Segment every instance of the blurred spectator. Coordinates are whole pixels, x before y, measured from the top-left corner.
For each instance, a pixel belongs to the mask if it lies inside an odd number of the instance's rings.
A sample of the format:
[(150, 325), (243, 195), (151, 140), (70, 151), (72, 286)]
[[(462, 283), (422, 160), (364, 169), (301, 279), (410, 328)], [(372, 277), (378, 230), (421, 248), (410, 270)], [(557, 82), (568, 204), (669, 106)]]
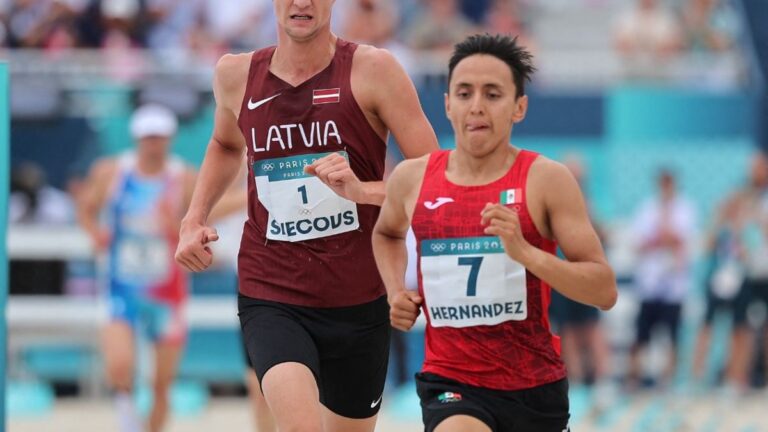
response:
[[(102, 350), (107, 379), (115, 394), (120, 432), (162, 431), (170, 408), (169, 392), (186, 339), (185, 307), (188, 284), (186, 275), (174, 261), (181, 219), (190, 201), (196, 172), (170, 153), (170, 147), (178, 127), (177, 119), (169, 109), (156, 105), (143, 105), (131, 116), (130, 131), (136, 148), (119, 156), (99, 160), (92, 167), (79, 201), (79, 220), (83, 229), (90, 237), (96, 252), (105, 254), (107, 268), (104, 287), (108, 295), (109, 318), (103, 325)], [(152, 379), (151, 410), (146, 421), (146, 428), (141, 425), (143, 421), (136, 409), (134, 395), (135, 386), (142, 378), (138, 368), (140, 343), (150, 341), (153, 349), (151, 366), (155, 373)]]
[(103, 32), (101, 42), (109, 75), (113, 79), (119, 82), (128, 82), (137, 80), (143, 74), (144, 61), (137, 38), (140, 9), (139, 0), (101, 0), (100, 11)]
[[(755, 333), (749, 323), (751, 305), (761, 303), (768, 307), (768, 156), (763, 152), (757, 152), (752, 161), (750, 182), (743, 194), (745, 217), (743, 237), (747, 258), (745, 287), (747, 300), (741, 312), (746, 315), (745, 323), (735, 328), (729, 362), (729, 375), (736, 392), (743, 393), (747, 390), (749, 383), (749, 371), (753, 360)], [(768, 348), (763, 346), (768, 340), (759, 342), (760, 348)]]
[(413, 62), (410, 50), (405, 46), (395, 39), (399, 15), (399, 11), (396, 3), (388, 0), (348, 0), (345, 15), (345, 21), (342, 25), (342, 34), (345, 39), (389, 50), (409, 73), (412, 69)]
[(682, 31), (680, 23), (672, 12), (661, 6), (659, 0), (636, 0), (637, 4), (632, 8), (622, 13), (616, 22), (615, 35), (615, 44), (618, 51), (626, 62), (627, 74), (636, 77), (653, 77), (659, 72), (658, 67), (661, 61), (679, 52), (682, 45)]
[(196, 29), (199, 17), (198, 12), (203, 0), (146, 0), (147, 10), (150, 23), (147, 36), (147, 45), (151, 50), (186, 49)]
[(79, 34), (76, 21), (79, 14), (83, 12), (88, 0), (53, 0), (44, 25), (45, 35), (42, 47), (53, 53), (78, 47), (80, 46)]
[(530, 36), (525, 22), (525, 18), (522, 7), (519, 0), (492, 0), (489, 9), (485, 15), (483, 29), (491, 33), (507, 34), (518, 37), (518, 42), (530, 52), (534, 47), (534, 43)]
[[(71, 199), (63, 192), (47, 184), (46, 175), (38, 164), (30, 162), (24, 162), (12, 167), (10, 178), (10, 193), (7, 212), (9, 224), (26, 224), (50, 228), (74, 222), (75, 209)], [(36, 259), (12, 258), (8, 261), (9, 274), (8, 285), (11, 294), (32, 295), (40, 294), (47, 295), (59, 295), (64, 284), (65, 264), (61, 259), (40, 257)]]
[(423, 0), (398, 0), (397, 3), (401, 12), (400, 16), (399, 35), (402, 40), (405, 41), (404, 36), (404, 30), (408, 29), (412, 24), (416, 22), (420, 17), (423, 5)]
[[(276, 45), (278, 32), (277, 27), (277, 20), (274, 14), (274, 9), (270, 3), (267, 7), (263, 8), (263, 12), (255, 21), (251, 23), (251, 32), (253, 32), (253, 41), (254, 45), (247, 47), (246, 50), (250, 50)], [(339, 17), (337, 17), (336, 11), (343, 9), (338, 8), (334, 8), (334, 13), (331, 20), (332, 28), (334, 28), (334, 23), (338, 21)]]
[(51, 1), (47, 0), (13, 0), (8, 12), (8, 20), (9, 40), (11, 47), (18, 48), (24, 48), (41, 47), (46, 36), (48, 29), (46, 23), (51, 7)]
[(683, 42), (687, 52), (687, 62), (691, 65), (686, 74), (689, 82), (693, 82), (698, 86), (715, 89), (732, 88), (739, 83), (743, 82), (746, 60), (740, 55), (741, 51), (737, 45), (743, 29), (741, 11), (736, 11), (732, 5), (732, 0), (688, 0), (682, 10)]
[(45, 174), (38, 165), (31, 163), (23, 163), (13, 169), (11, 175), (11, 193), (9, 199), (9, 223), (60, 224), (75, 223), (75, 208), (71, 198), (66, 193), (48, 185), (46, 179)]
[(718, 0), (689, 0), (682, 14), (682, 20), (685, 46), (692, 50), (699, 50), (715, 52), (720, 52), (730, 49), (734, 43), (739, 29), (739, 20), (732, 8)]
[(137, 40), (137, 27), (139, 23), (139, 18), (141, 10), (139, 0), (101, 0), (99, 11), (105, 32), (101, 43), (106, 46), (110, 45), (109, 39), (115, 35), (119, 35), (119, 38), (129, 40), (128, 45), (134, 45)]
[(450, 51), (454, 45), (469, 34), (473, 32), (474, 28), (471, 22), (461, 14), (459, 7), (458, 0), (423, 0), (424, 7), (419, 17), (412, 22), (405, 33), (406, 43), (414, 49), (427, 50)]
[(11, 7), (10, 0), (4, 0), (0, 2), (0, 47), (7, 47), (9, 44), (8, 16)]
[(240, 51), (253, 48), (259, 44), (259, 30), (256, 24), (272, 9), (270, 0), (204, 0), (200, 11), (207, 30), (215, 45), (221, 47), (222, 51)]
[(768, 82), (768, 28), (765, 24), (768, 20), (768, 3), (764, 0), (742, 0), (741, 2), (744, 12), (745, 27), (748, 31), (754, 50), (754, 57), (756, 61), (753, 77), (753, 88), (758, 91), (760, 100), (756, 124), (757, 131), (758, 145), (764, 152), (768, 152), (768, 121), (764, 120), (768, 117), (768, 93), (766, 89)]
[(662, 382), (667, 385), (676, 370), (680, 320), (682, 305), (691, 284), (693, 267), (691, 249), (695, 234), (696, 220), (694, 209), (689, 202), (678, 194), (674, 174), (670, 171), (662, 170), (658, 176), (659, 196), (649, 200), (641, 206), (634, 223), (633, 232), (637, 237), (637, 260), (634, 277), (636, 293), (640, 301), (640, 308), (637, 320), (637, 336), (630, 353), (629, 387), (636, 385), (641, 377), (641, 355), (650, 342), (653, 331), (658, 327), (665, 327), (672, 342), (668, 349), (666, 369), (663, 373)]
[[(714, 225), (709, 233), (706, 244), (707, 275), (706, 280), (706, 308), (703, 322), (698, 334), (693, 361), (693, 373), (695, 378), (701, 381), (704, 377), (711, 338), (713, 321), (717, 313), (726, 313), (732, 316), (734, 331), (743, 328), (746, 323), (746, 291), (744, 287), (746, 260), (746, 251), (742, 236), (744, 227), (745, 201), (740, 190), (726, 199), (719, 207)], [(745, 358), (747, 347), (742, 343), (735, 343), (731, 349), (731, 356), (738, 359)], [(731, 382), (733, 378), (730, 367), (726, 374), (726, 381)]]

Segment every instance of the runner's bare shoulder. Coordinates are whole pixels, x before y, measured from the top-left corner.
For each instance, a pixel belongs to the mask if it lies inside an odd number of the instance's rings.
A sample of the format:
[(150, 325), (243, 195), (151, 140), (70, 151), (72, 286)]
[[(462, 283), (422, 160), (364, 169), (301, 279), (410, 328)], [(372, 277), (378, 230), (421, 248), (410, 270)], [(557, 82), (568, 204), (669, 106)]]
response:
[(215, 70), (214, 81), (214, 92), (217, 99), (220, 103), (233, 104), (233, 107), (238, 107), (244, 96), (249, 72), (252, 55), (254, 53), (245, 53), (241, 54), (227, 54), (221, 57), (217, 63)]
[[(359, 45), (355, 53), (353, 60), (353, 71), (352, 75), (353, 87), (370, 92), (372, 98), (378, 91), (384, 94), (391, 91), (399, 91), (397, 87), (400, 85), (412, 85), (405, 71), (396, 59), (388, 50), (368, 45)], [(363, 98), (370, 97), (366, 93)]]
[[(395, 76), (405, 75), (405, 71), (393, 54), (386, 49), (374, 47), (375, 46), (360, 44), (356, 50), (353, 61), (353, 72), (360, 73), (369, 78), (373, 78), (390, 79)], [(368, 82), (378, 82), (373, 79)]]
[(394, 169), (389, 179), (390, 187), (401, 193), (407, 193), (415, 188), (420, 188), (429, 159), (429, 154), (417, 158), (402, 160)]

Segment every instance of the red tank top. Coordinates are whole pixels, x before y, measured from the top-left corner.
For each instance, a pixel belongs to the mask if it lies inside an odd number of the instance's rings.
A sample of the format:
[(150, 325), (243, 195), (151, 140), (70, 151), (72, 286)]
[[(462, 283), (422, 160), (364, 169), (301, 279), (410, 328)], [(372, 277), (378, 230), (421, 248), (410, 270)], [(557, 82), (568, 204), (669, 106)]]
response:
[(527, 174), (538, 154), (521, 150), (506, 175), (490, 184), (479, 186), (459, 186), (448, 181), (445, 176), (450, 150), (433, 153), (430, 157), (413, 217), (412, 225), (417, 241), (419, 261), (419, 290), (424, 299), (422, 307), (428, 322), (425, 341), (426, 355), (422, 370), (474, 386), (502, 390), (526, 389), (558, 380), (567, 375), (559, 353), (559, 338), (551, 333), (548, 317), (551, 287), (505, 255), (498, 238), (484, 235), (480, 214), (486, 203), (505, 203), (518, 212), (523, 235), (532, 245), (549, 253), (555, 254), (556, 244), (540, 235), (528, 211), (525, 194)]
[(249, 164), (248, 191), (248, 219), (245, 225), (238, 260), (240, 292), (249, 297), (297, 305), (317, 307), (333, 307), (354, 305), (372, 301), (385, 293), (372, 253), (371, 236), (379, 211), (377, 206), (356, 204), (339, 197), (315, 178), (304, 174), (303, 167), (326, 154), (337, 151), (348, 158), (352, 169), (361, 181), (379, 181), (383, 178), (386, 144), (371, 127), (353, 95), (350, 82), (353, 58), (357, 45), (338, 39), (334, 56), (329, 66), (300, 85), (293, 87), (270, 72), (269, 68), (275, 47), (266, 48), (253, 54), (244, 98), (238, 122), (246, 141)]

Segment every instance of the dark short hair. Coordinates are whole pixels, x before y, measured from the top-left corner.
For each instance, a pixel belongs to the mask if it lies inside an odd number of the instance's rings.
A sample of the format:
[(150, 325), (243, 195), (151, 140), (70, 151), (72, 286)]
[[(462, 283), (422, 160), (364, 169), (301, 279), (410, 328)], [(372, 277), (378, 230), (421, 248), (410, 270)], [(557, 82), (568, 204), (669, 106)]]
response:
[(456, 45), (449, 63), (449, 74), (448, 79), (450, 83), (454, 69), (462, 60), (473, 55), (482, 54), (494, 56), (504, 62), (510, 67), (516, 88), (516, 98), (525, 94), (525, 82), (529, 81), (536, 68), (532, 65), (532, 54), (518, 44), (518, 37), (512, 37), (498, 34), (494, 35), (487, 34), (474, 34)]

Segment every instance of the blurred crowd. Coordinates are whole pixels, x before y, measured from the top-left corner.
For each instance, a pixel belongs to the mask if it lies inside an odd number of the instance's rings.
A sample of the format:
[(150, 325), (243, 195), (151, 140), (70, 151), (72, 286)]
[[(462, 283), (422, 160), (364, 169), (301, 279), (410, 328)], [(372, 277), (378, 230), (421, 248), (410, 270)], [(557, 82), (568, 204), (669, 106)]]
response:
[[(238, 51), (266, 45), (274, 41), (275, 31), (271, 0), (5, 0), (0, 3), (3, 24), (2, 45), (12, 48), (33, 48), (51, 50), (78, 48), (144, 47), (157, 50), (210, 48), (221, 51)], [(525, 33), (525, 2), (514, 0), (404, 0), (394, 1), (372, 0), (339, 0), (334, 19), (334, 28), (352, 38), (374, 39), (378, 42), (397, 40), (414, 49), (446, 49), (466, 34), (481, 29), (488, 31), (520, 34)]]
[[(635, 4), (627, 7), (615, 20), (615, 49), (624, 62), (624, 76), (645, 78), (657, 76), (664, 73), (659, 67), (682, 53), (688, 53), (694, 56), (705, 54), (716, 55), (732, 51), (739, 42), (744, 40), (744, 27), (735, 2), (716, 0), (687, 0), (680, 2), (684, 6), (679, 9), (674, 9), (661, 0), (636, 0)], [(720, 66), (711, 62), (707, 66), (715, 69), (715, 75)]]
[[(694, 376), (705, 381), (715, 381), (725, 384), (725, 388), (736, 394), (746, 394), (753, 385), (766, 382), (765, 361), (768, 350), (768, 338), (764, 337), (766, 325), (766, 309), (768, 305), (768, 157), (763, 153), (758, 153), (752, 159), (746, 184), (725, 197), (714, 214), (709, 217), (704, 242), (706, 273), (704, 286), (705, 300), (705, 309), (695, 347), (693, 371)], [(725, 317), (731, 324), (730, 347), (724, 365), (712, 365), (709, 357), (713, 323), (717, 317)], [(714, 369), (715, 373), (708, 376), (706, 371)]]
[[(153, 50), (184, 49), (209, 52), (213, 55), (225, 52), (247, 50), (274, 43), (275, 27), (270, 0), (2, 0), (0, 4), (0, 45), (11, 48), (33, 48), (53, 51), (71, 48), (148, 48)], [(523, 0), (338, 0), (333, 23), (336, 31), (352, 40), (366, 41), (383, 46), (401, 45), (414, 50), (449, 50), (455, 42), (470, 33), (479, 31), (517, 35), (531, 48), (536, 47), (531, 22), (542, 8), (556, 8), (559, 2), (552, 0), (539, 1)], [(636, 58), (640, 61), (667, 57), (686, 50), (695, 51), (723, 52), (732, 48), (741, 31), (741, 21), (730, 0), (682, 0), (676, 3), (657, 0), (629, 0), (615, 4), (599, 0), (578, 0), (586, 7), (594, 9), (607, 8), (616, 9), (614, 36), (616, 50), (623, 56)]]
[(639, 56), (643, 55), (661, 57), (668, 56), (683, 50), (721, 52), (727, 50), (733, 46), (741, 32), (741, 22), (732, 4), (717, 0), (687, 0), (679, 11), (669, 7), (659, 0), (638, 0), (635, 4), (629, 7), (616, 19), (616, 46), (618, 51), (627, 56)]

